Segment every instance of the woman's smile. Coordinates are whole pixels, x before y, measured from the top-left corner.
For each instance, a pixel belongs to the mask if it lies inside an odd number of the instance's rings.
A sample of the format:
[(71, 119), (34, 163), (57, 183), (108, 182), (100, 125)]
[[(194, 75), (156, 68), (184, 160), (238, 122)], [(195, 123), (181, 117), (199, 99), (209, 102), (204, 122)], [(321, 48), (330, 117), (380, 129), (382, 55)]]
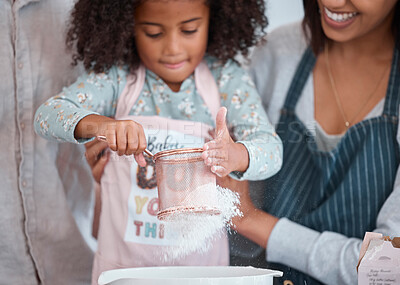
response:
[(337, 28), (342, 29), (340, 28), (345, 28), (350, 25), (354, 22), (358, 14), (357, 12), (334, 12), (330, 11), (327, 7), (324, 7), (324, 18), (327, 24), (333, 28)]
[(321, 24), (324, 34), (330, 39), (342, 43), (351, 41), (362, 38), (368, 43), (374, 41), (369, 38), (379, 38), (383, 41), (387, 34), (391, 34), (391, 25), (394, 14), (394, 8), (399, 0), (343, 0), (339, 1), (335, 0), (317, 0), (321, 18)]
[(324, 7), (325, 12), (330, 19), (335, 21), (338, 22), (344, 22), (349, 20), (356, 16), (359, 13), (355, 12), (338, 12), (340, 13), (330, 11), (328, 8)]

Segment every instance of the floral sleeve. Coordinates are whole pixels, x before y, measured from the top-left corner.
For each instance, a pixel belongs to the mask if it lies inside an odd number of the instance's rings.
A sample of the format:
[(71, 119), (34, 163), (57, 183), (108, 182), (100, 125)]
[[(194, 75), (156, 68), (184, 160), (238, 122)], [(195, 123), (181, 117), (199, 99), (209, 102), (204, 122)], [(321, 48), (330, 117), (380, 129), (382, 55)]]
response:
[(63, 89), (61, 93), (49, 99), (38, 108), (35, 115), (34, 126), (37, 133), (44, 138), (55, 141), (65, 141), (79, 143), (83, 143), (89, 140), (76, 140), (74, 136), (74, 130), (79, 121), (86, 116), (92, 114), (99, 114), (107, 116), (113, 116), (115, 112), (118, 96), (125, 82), (124, 70), (114, 67), (107, 73), (103, 73), (97, 74), (92, 72), (83, 74), (75, 83), (70, 86)]
[(230, 128), (232, 128), (236, 141), (242, 143), (247, 148), (249, 155), (249, 166), (245, 173), (231, 173), (234, 178), (242, 180), (261, 180), (270, 177), (280, 170), (282, 163), (282, 143), (268, 119), (262, 105), (261, 99), (257, 91), (253, 82), (245, 70), (232, 61), (229, 61), (222, 67), (219, 79), (217, 83), (221, 94), (221, 105), (228, 108), (227, 120)]

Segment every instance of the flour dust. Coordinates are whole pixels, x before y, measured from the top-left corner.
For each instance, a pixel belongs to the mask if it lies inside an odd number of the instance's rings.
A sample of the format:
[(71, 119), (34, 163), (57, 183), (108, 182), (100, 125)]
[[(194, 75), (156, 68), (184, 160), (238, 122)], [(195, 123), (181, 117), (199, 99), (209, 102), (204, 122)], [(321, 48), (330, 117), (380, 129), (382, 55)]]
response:
[[(170, 216), (163, 220), (164, 224), (165, 235), (174, 239), (175, 246), (169, 246), (164, 248), (162, 254), (163, 261), (172, 261), (176, 259), (183, 258), (193, 253), (206, 253), (211, 247), (214, 240), (224, 235), (227, 227), (231, 226), (231, 221), (234, 217), (243, 215), (239, 208), (240, 201), (239, 194), (228, 189), (210, 183), (207, 188), (213, 187), (213, 192), (216, 192), (217, 208), (221, 214), (213, 215), (188, 211), (182, 211)], [(206, 196), (210, 189), (203, 192)]]

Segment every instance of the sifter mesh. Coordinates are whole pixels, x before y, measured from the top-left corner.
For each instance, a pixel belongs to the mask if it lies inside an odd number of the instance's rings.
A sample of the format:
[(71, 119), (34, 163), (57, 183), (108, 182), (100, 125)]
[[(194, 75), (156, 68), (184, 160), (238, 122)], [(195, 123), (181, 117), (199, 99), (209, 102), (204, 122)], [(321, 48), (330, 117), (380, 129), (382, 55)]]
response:
[(203, 150), (200, 148), (183, 148), (181, 149), (163, 151), (156, 154), (154, 158), (157, 176), (157, 183), (159, 199), (159, 212), (157, 216), (161, 220), (171, 216), (188, 212), (193, 212), (212, 215), (219, 214), (216, 185), (216, 177), (205, 164), (201, 156)]

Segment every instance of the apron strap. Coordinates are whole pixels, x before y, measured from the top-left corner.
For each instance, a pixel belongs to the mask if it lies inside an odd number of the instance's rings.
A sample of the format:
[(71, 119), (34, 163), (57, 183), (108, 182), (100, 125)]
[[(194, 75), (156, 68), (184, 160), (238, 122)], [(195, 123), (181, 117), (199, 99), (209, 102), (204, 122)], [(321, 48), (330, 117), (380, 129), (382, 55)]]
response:
[(312, 49), (309, 46), (305, 51), (296, 71), (289, 89), (286, 98), (284, 105), (284, 108), (291, 111), (294, 111), (297, 102), (302, 93), (304, 87), (307, 81), (316, 62), (316, 58), (313, 53)]
[(398, 115), (400, 103), (400, 71), (399, 50), (396, 44), (394, 50), (390, 76), (388, 85), (383, 114), (390, 116), (394, 116), (397, 117)]
[(145, 80), (146, 73), (144, 65), (140, 65), (138, 69), (133, 73), (128, 73), (126, 81), (126, 85), (119, 98), (117, 104), (116, 114), (115, 117), (116, 119), (127, 116), (134, 105), (142, 90)]
[(195, 79), (196, 88), (199, 93), (202, 97), (205, 103), (208, 107), (212, 115), (213, 122), (215, 122), (218, 110), (219, 110), (221, 101), (220, 102), (220, 97), (218, 88), (214, 78), (205, 61), (202, 61), (196, 68), (194, 73)]
[[(205, 61), (202, 61), (195, 69), (194, 73), (196, 88), (202, 98), (212, 114), (213, 120), (215, 122), (216, 117), (220, 104), (220, 97), (218, 88), (214, 78)], [(146, 71), (144, 66), (141, 64), (135, 73), (130, 73), (127, 77), (127, 82), (125, 87), (118, 100), (117, 108), (115, 118), (119, 118), (128, 116), (130, 111), (141, 93), (145, 81)]]

